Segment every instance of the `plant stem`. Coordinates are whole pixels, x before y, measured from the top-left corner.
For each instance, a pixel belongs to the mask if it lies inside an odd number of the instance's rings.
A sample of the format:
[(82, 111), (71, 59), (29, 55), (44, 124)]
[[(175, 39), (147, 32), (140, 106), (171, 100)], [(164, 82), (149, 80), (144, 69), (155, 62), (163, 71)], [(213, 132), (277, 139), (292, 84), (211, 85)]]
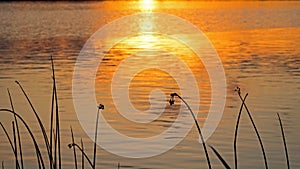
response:
[(41, 164), (43, 169), (45, 168), (43, 160), (41, 153), (41, 152), (34, 136), (28, 125), (22, 117), (18, 114), (11, 110), (7, 109), (0, 109), (0, 112), (7, 112), (12, 114), (19, 118), (24, 125), (31, 137), (35, 147), (38, 159), (40, 159)]
[(204, 138), (202, 134), (201, 129), (194, 114), (192, 110), (186, 101), (180, 96), (176, 93), (172, 93), (171, 96), (172, 96), (172, 94), (175, 96), (176, 96), (186, 105), (190, 112), (193, 118), (198, 130), (198, 132), (200, 136), (202, 142), (203, 148), (205, 153), (208, 166), (209, 169), (211, 169), (211, 165), (208, 152), (207, 149)]
[(224, 159), (220, 154), (214, 147), (209, 145), (209, 146), (213, 151), (222, 163), (225, 168), (228, 169), (232, 169), (230, 167)]
[(60, 131), (60, 126), (59, 115), (58, 104), (58, 100), (56, 84), (55, 74), (54, 63), (52, 55), (51, 54), (51, 59), (52, 73), (53, 83), (53, 87), (55, 102), (56, 118), (56, 132), (58, 152), (59, 168), (60, 169), (61, 169), (61, 148)]
[(50, 164), (52, 161), (52, 156), (51, 156), (48, 138), (43, 124), (39, 116), (34, 107), (27, 94), (20, 83), (17, 81), (15, 81), (19, 86), (27, 100), (31, 108), (34, 113), (40, 127), (43, 134), (44, 139), (47, 150), (47, 151), (49, 158)]
[(279, 113), (277, 113), (278, 118), (279, 120), (281, 132), (284, 145), (285, 153), (286, 158), (287, 168), (290, 169), (290, 165), (289, 160), (288, 151), (286, 141), (283, 127), (281, 119)]
[[(14, 121), (15, 119), (16, 128), (18, 139), (19, 150), (20, 154), (21, 166), (22, 169), (24, 168), (23, 159), (22, 147), (21, 143), (21, 139), (20, 135), (18, 122), (16, 117), (14, 113)], [(14, 110), (14, 108), (11, 95), (9, 89), (7, 89), (8, 93), (11, 106), (12, 110), (13, 112)]]
[[(263, 143), (257, 128), (255, 124), (254, 119), (253, 119), (251, 114), (245, 102), (243, 103), (245, 104), (243, 104), (246, 110), (251, 122), (256, 134), (259, 141), (260, 145), (264, 160), (265, 166), (266, 169), (268, 169), (268, 166), (266, 154), (264, 148)], [(243, 100), (243, 99), (240, 92), (238, 92), (239, 97), (242, 102)]]
[(83, 151), (84, 153), (84, 147), (83, 142), (81, 137), (81, 142), (82, 152), (81, 157), (82, 157), (81, 161), (82, 159), (81, 165), (82, 163), (82, 169), (84, 169), (84, 156)]
[(14, 147), (14, 146), (10, 137), (7, 131), (1, 122), (0, 121), (0, 126), (1, 126), (9, 142), (15, 157), (16, 163), (16, 168), (20, 168), (19, 165), (18, 160), (17, 162), (17, 157), (16, 153), (17, 153), (15, 148)]
[(98, 125), (99, 115), (100, 108), (98, 108), (96, 121), (95, 134), (94, 148), (93, 157), (93, 169), (95, 169), (96, 163), (96, 156), (97, 142), (98, 129)]
[[(77, 169), (77, 160), (76, 151), (75, 147), (73, 147), (73, 151), (74, 157), (75, 168)], [(72, 144), (76, 143), (75, 142), (74, 139), (73, 130), (72, 132), (72, 127), (70, 127), (72, 140)]]
[(238, 162), (237, 158), (238, 160), (237, 155), (237, 141), (238, 129), (240, 121), (242, 110), (245, 103), (245, 101), (248, 95), (248, 92), (243, 99), (242, 102), (242, 103), (240, 107), (237, 120), (235, 129), (234, 140), (234, 159), (235, 169), (237, 169), (237, 162), (238, 164), (237, 160)]
[(82, 148), (75, 143), (73, 144), (69, 144), (68, 146), (69, 148), (73, 147), (77, 147), (82, 153), (87, 160), (91, 167), (93, 168), (93, 164)]

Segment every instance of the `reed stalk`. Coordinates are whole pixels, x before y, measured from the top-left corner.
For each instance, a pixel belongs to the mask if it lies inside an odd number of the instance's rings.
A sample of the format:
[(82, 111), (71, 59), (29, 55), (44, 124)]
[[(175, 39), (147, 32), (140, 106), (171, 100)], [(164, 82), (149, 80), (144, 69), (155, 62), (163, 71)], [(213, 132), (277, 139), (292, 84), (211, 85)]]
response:
[(82, 169), (84, 169), (84, 153), (83, 155), (84, 149), (84, 145), (81, 137), (81, 146), (82, 150), (81, 157), (81, 163)]
[(200, 136), (202, 143), (206, 158), (208, 166), (209, 169), (211, 169), (211, 165), (208, 152), (207, 149), (204, 138), (202, 134), (201, 129), (195, 116), (192, 110), (188, 104), (181, 96), (176, 93), (172, 93), (170, 94), (171, 98), (169, 101), (170, 105), (173, 105), (175, 101), (174, 98), (176, 96), (186, 105), (190, 112), (192, 116), (197, 127), (198, 132)]
[(15, 156), (16, 168), (20, 168), (18, 160), (18, 151), (17, 144), (16, 131), (14, 121), (12, 121), (13, 136), (14, 145), (14, 149), (15, 151), (14, 152)]
[(284, 147), (285, 153), (286, 158), (287, 168), (290, 169), (290, 164), (289, 159), (287, 146), (285, 136), (283, 127), (281, 118), (280, 117), (279, 113), (277, 113), (278, 118), (280, 126), (282, 137)]
[(93, 168), (93, 163), (92, 162), (84, 151), (80, 146), (75, 143), (73, 144), (68, 144), (69, 149), (70, 148), (75, 147), (79, 149), (83, 155), (87, 160), (91, 167)]
[[(77, 169), (77, 161), (76, 150), (74, 146), (73, 149), (74, 161), (75, 169)], [(71, 126), (70, 128), (72, 140), (72, 144), (76, 143), (75, 142), (72, 128)]]
[(38, 160), (39, 161), (40, 159), (41, 167), (41, 168), (45, 169), (45, 167), (41, 152), (34, 136), (30, 128), (23, 118), (18, 114), (11, 110), (7, 109), (0, 109), (0, 112), (6, 112), (14, 115), (20, 120), (27, 130), (30, 135), (35, 147)]
[(41, 120), (32, 103), (27, 94), (20, 83), (21, 82), (15, 81), (16, 83), (20, 88), (23, 93), (23, 94), (26, 98), (26, 99), (35, 115), (36, 118), (41, 129), (43, 136), (46, 148), (47, 148), (47, 153), (49, 158), (50, 164), (52, 161), (52, 156), (51, 156), (49, 144), (48, 137), (45, 130), (44, 126)]
[(60, 123), (59, 116), (58, 99), (57, 92), (56, 81), (55, 74), (54, 63), (52, 55), (51, 56), (51, 64), (52, 70), (53, 86), (54, 96), (55, 104), (56, 122), (56, 134), (57, 140), (56, 144), (57, 142), (58, 156), (58, 161), (59, 169), (61, 169), (61, 146), (60, 129)]
[[(20, 155), (21, 167), (23, 169), (24, 167), (23, 157), (22, 148), (20, 133), (19, 128), (18, 121), (15, 115), (14, 116), (15, 123), (16, 125), (16, 129), (18, 141), (19, 151)], [(7, 88), (8, 93), (11, 106), (12, 111), (15, 111), (14, 108), (12, 99), (9, 89)]]
[(213, 151), (221, 162), (226, 169), (231, 169), (231, 168), (224, 159), (221, 155), (213, 146), (209, 145), (209, 146)]
[(242, 111), (243, 107), (245, 103), (245, 101), (248, 95), (248, 92), (243, 99), (242, 102), (242, 103), (240, 107), (238, 115), (235, 129), (234, 138), (234, 163), (235, 169), (237, 169), (238, 160), (237, 153), (237, 138), (239, 125)]
[[(256, 134), (259, 141), (259, 142), (263, 156), (264, 159), (265, 169), (268, 169), (268, 166), (266, 154), (264, 148), (263, 143), (257, 128), (255, 124), (254, 119), (253, 119), (251, 114), (245, 102), (244, 103), (244, 108), (245, 108), (250, 119), (252, 125), (254, 129)], [(243, 102), (243, 98), (242, 98), (240, 89), (239, 86), (236, 90), (238, 94), (241, 101)]]
[(15, 157), (16, 164), (16, 168), (20, 169), (20, 168), (17, 158), (17, 153), (16, 148), (15, 148), (11, 139), (6, 129), (2, 123), (0, 121), (0, 126), (1, 126), (9, 142)]
[(96, 152), (97, 142), (98, 130), (99, 114), (100, 110), (103, 110), (104, 109), (104, 105), (100, 104), (98, 107), (97, 115), (96, 120), (95, 134), (94, 143), (93, 159), (93, 168), (95, 169), (96, 167)]

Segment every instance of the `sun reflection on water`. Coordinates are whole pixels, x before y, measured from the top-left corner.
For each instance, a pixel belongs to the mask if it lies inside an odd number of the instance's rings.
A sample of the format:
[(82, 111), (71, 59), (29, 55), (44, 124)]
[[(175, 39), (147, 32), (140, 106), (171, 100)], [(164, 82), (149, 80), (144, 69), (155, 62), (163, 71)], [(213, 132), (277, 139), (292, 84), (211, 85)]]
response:
[(140, 6), (141, 12), (153, 12), (151, 11), (155, 8), (155, 4), (154, 0), (140, 0)]

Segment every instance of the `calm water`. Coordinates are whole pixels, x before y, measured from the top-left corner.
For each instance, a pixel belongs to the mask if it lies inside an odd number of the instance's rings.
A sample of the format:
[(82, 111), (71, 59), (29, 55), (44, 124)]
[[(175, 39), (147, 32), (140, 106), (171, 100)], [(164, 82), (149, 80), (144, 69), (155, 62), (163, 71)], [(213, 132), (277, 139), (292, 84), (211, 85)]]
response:
[[(44, 124), (48, 127), (51, 98), (51, 73), (49, 57), (52, 53), (55, 61), (62, 130), (63, 164), (64, 168), (73, 168), (73, 160), (72, 151), (65, 146), (71, 142), (69, 127), (73, 127), (77, 143), (83, 138), (88, 155), (92, 154), (92, 140), (88, 137), (79, 124), (72, 100), (72, 76), (77, 56), (87, 40), (93, 33), (106, 24), (123, 16), (140, 12), (161, 12), (176, 15), (190, 21), (205, 33), (217, 50), (225, 70), (227, 82), (227, 99), (222, 119), (217, 129), (207, 143), (215, 146), (229, 162), (233, 165), (233, 138), (235, 123), (240, 104), (239, 98), (234, 91), (235, 86), (240, 86), (243, 93), (249, 93), (247, 102), (264, 141), (270, 167), (280, 169), (285, 167), (285, 159), (279, 127), (276, 115), (277, 111), (281, 114), (285, 128), (292, 169), (300, 167), (299, 124), (300, 94), (300, 2), (156, 2), (151, 3), (135, 1), (131, 2), (46, 3), (15, 2), (11, 3), (0, 3), (0, 96), (0, 108), (6, 108), (10, 106), (6, 88), (11, 90), (16, 110), (29, 122), (38, 137), (39, 132), (35, 118), (19, 89), (13, 81), (18, 80), (22, 83), (43, 120)], [(131, 55), (137, 53), (137, 59), (133, 60), (131, 69), (144, 63), (139, 57), (152, 57), (152, 60), (158, 60), (163, 64), (170, 64), (169, 60), (159, 58), (158, 54), (148, 49), (158, 48), (174, 54), (186, 63), (195, 75), (197, 79), (201, 100), (198, 118), (200, 123), (204, 122), (210, 105), (210, 86), (207, 73), (201, 61), (184, 45), (167, 37), (152, 34), (150, 37), (136, 36), (122, 41), (107, 52), (97, 74), (95, 84), (97, 101), (105, 104), (104, 116), (115, 129), (131, 137), (143, 138), (153, 136), (165, 130), (173, 124), (178, 115), (179, 107), (168, 108), (165, 98), (159, 99), (154, 98), (155, 102), (166, 106), (165, 113), (151, 123), (146, 124), (130, 122), (120, 115), (114, 106), (111, 94), (111, 78), (121, 61)], [(195, 126), (186, 138), (170, 151), (155, 157), (140, 159), (131, 159), (114, 155), (98, 147), (98, 168), (116, 168), (118, 161), (125, 168), (207, 168), (202, 146), (197, 142), (198, 135)], [(175, 77), (156, 69), (146, 69), (132, 79), (129, 89), (131, 102), (137, 109), (146, 110), (150, 107), (149, 96), (152, 90), (159, 89), (167, 94), (180, 91), (175, 80), (185, 76), (180, 69)], [(244, 168), (264, 168), (262, 158), (256, 137), (247, 116), (243, 114), (238, 144), (239, 148), (239, 167)], [(32, 144), (24, 129), (21, 129), (26, 168), (37, 168)], [(6, 169), (14, 166), (13, 154), (2, 130), (0, 136), (0, 160), (5, 162)], [(1, 113), (0, 120), (9, 129), (12, 117)], [(213, 168), (223, 168), (211, 152)], [(191, 100), (186, 96), (191, 104), (198, 104)], [(132, 147), (132, 149), (139, 149), (143, 147)]]

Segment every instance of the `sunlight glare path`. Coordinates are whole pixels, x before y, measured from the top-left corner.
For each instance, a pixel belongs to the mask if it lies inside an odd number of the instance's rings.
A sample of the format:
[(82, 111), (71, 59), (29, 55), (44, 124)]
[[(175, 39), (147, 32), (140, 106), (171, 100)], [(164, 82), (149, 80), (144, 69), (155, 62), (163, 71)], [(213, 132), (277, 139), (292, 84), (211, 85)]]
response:
[(142, 12), (153, 12), (151, 11), (155, 8), (154, 1), (155, 0), (140, 0), (140, 8)]

